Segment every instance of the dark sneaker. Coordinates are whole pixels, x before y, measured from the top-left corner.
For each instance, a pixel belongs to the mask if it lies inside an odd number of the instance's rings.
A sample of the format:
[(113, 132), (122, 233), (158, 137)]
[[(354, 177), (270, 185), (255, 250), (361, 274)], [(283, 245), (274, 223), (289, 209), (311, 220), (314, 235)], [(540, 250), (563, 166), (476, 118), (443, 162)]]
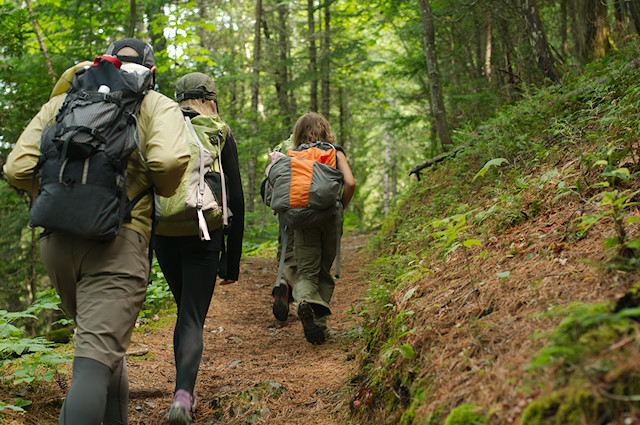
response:
[(289, 307), (290, 289), (289, 285), (285, 283), (275, 287), (273, 291), (274, 301), (272, 309), (274, 315), (277, 320), (284, 322), (287, 320), (289, 312)]
[(319, 345), (324, 343), (326, 338), (325, 332), (325, 328), (317, 325), (312, 306), (308, 303), (302, 302), (298, 305), (297, 314), (301, 321), (303, 328), (305, 337), (307, 341), (315, 345)]
[(192, 415), (195, 410), (196, 404), (195, 397), (190, 395), (186, 390), (181, 389), (176, 391), (172, 405), (168, 414), (168, 419), (169, 425), (190, 425), (192, 420)]

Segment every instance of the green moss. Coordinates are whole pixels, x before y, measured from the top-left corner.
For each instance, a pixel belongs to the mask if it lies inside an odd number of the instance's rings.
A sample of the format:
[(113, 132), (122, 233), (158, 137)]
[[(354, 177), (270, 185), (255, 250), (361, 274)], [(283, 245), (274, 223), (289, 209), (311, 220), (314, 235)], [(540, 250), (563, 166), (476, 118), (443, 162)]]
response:
[(413, 424), (416, 416), (416, 409), (420, 407), (424, 402), (427, 396), (425, 388), (418, 388), (412, 398), (411, 403), (407, 409), (403, 414), (400, 420), (400, 425), (409, 425)]
[(605, 401), (596, 397), (589, 391), (579, 388), (574, 388), (570, 387), (552, 393), (530, 403), (524, 411), (521, 418), (520, 425), (577, 425), (587, 423), (607, 423), (601, 420), (606, 418), (608, 410)]
[(462, 405), (453, 409), (449, 414), (445, 420), (444, 425), (475, 425), (486, 424), (490, 414), (485, 414), (482, 407), (474, 405)]

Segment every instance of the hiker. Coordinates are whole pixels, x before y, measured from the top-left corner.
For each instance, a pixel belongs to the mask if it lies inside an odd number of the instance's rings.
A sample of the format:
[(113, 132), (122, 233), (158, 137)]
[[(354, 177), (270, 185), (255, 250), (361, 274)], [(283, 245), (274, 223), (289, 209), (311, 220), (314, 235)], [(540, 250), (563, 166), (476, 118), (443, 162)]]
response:
[[(221, 278), (221, 285), (234, 283), (238, 278), (244, 228), (244, 199), (236, 143), (228, 126), (218, 115), (217, 93), (214, 80), (202, 73), (194, 72), (181, 77), (176, 84), (175, 95), (183, 114), (187, 119), (181, 126), (199, 130), (192, 135), (192, 143), (197, 141), (199, 134), (224, 133), (223, 145), (218, 161), (220, 174), (227, 183), (228, 205), (231, 215), (229, 226), (224, 226), (220, 221), (204, 224), (207, 229), (201, 229), (196, 218), (177, 222), (163, 221), (162, 213), (170, 207), (173, 199), (181, 195), (180, 188), (171, 200), (161, 200), (162, 210), (156, 230), (155, 252), (159, 263), (177, 304), (177, 318), (173, 339), (176, 372), (175, 393), (168, 417), (169, 423), (173, 425), (190, 424), (196, 404), (194, 389), (203, 349), (203, 327), (212, 297), (217, 275)], [(199, 137), (202, 147), (216, 153), (218, 148), (211, 138)], [(186, 206), (182, 198), (177, 198), (175, 205)], [(201, 233), (208, 233), (208, 239)]]
[[(186, 168), (190, 155), (181, 112), (174, 101), (148, 87), (137, 114), (137, 132), (139, 136), (139, 147), (130, 155), (126, 164), (127, 183), (126, 195), (129, 200), (147, 191), (135, 205), (116, 236), (108, 240), (95, 240), (45, 228), (40, 237), (41, 255), (51, 281), (61, 299), (62, 308), (76, 323), (75, 347), (71, 385), (61, 409), (59, 425), (127, 424), (129, 387), (125, 356), (131, 334), (146, 294), (150, 266), (147, 251), (151, 231), (152, 199), (151, 187), (165, 196), (171, 196), (176, 189)], [(72, 94), (60, 94), (51, 98), (31, 121), (19, 138), (7, 159), (4, 170), (9, 183), (23, 190), (32, 191), (39, 186), (41, 178), (34, 170), (41, 154), (39, 150), (42, 134), (54, 120), (66, 97)], [(135, 39), (122, 39), (111, 44), (107, 51), (110, 62), (115, 57), (124, 65), (137, 64), (155, 73), (153, 51), (150, 45)]]
[(330, 143), (336, 150), (336, 168), (343, 173), (343, 189), (340, 199), (338, 212), (329, 219), (316, 226), (302, 226), (294, 228), (294, 255), (297, 267), (297, 279), (293, 287), (293, 297), (297, 303), (297, 314), (302, 324), (305, 337), (311, 344), (323, 344), (329, 335), (326, 322), (327, 316), (331, 314), (330, 305), (335, 283), (330, 271), (336, 256), (338, 237), (337, 228), (342, 229), (342, 213), (352, 199), (356, 187), (354, 178), (342, 148), (335, 145), (335, 136), (328, 121), (321, 115), (316, 113), (307, 113), (298, 119), (293, 128), (293, 143), (296, 149), (303, 145), (318, 142)]

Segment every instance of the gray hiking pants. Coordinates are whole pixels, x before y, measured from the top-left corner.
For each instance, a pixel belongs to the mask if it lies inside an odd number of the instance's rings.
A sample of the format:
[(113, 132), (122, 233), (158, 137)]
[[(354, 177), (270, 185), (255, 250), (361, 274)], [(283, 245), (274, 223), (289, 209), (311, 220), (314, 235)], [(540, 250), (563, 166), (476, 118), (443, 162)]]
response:
[(305, 301), (311, 304), (316, 317), (320, 318), (331, 314), (329, 305), (334, 291), (335, 283), (330, 271), (335, 259), (337, 250), (337, 224), (342, 221), (340, 217), (336, 217), (319, 226), (310, 228), (295, 229), (294, 234), (294, 253), (297, 266), (297, 279), (293, 289), (293, 298), (299, 303)]

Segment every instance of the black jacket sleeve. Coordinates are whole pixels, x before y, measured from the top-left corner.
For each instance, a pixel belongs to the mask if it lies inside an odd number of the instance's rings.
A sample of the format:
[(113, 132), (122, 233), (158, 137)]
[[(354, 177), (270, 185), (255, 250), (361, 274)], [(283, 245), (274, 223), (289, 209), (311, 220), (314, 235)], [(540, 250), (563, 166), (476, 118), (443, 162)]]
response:
[(231, 131), (228, 131), (224, 146), (221, 153), (221, 161), (228, 189), (228, 206), (232, 213), (231, 222), (225, 236), (225, 246), (221, 257), (219, 271), (218, 273), (221, 278), (231, 280), (238, 280), (244, 230), (244, 224), (245, 206), (242, 182), (240, 174), (237, 147), (236, 143)]

